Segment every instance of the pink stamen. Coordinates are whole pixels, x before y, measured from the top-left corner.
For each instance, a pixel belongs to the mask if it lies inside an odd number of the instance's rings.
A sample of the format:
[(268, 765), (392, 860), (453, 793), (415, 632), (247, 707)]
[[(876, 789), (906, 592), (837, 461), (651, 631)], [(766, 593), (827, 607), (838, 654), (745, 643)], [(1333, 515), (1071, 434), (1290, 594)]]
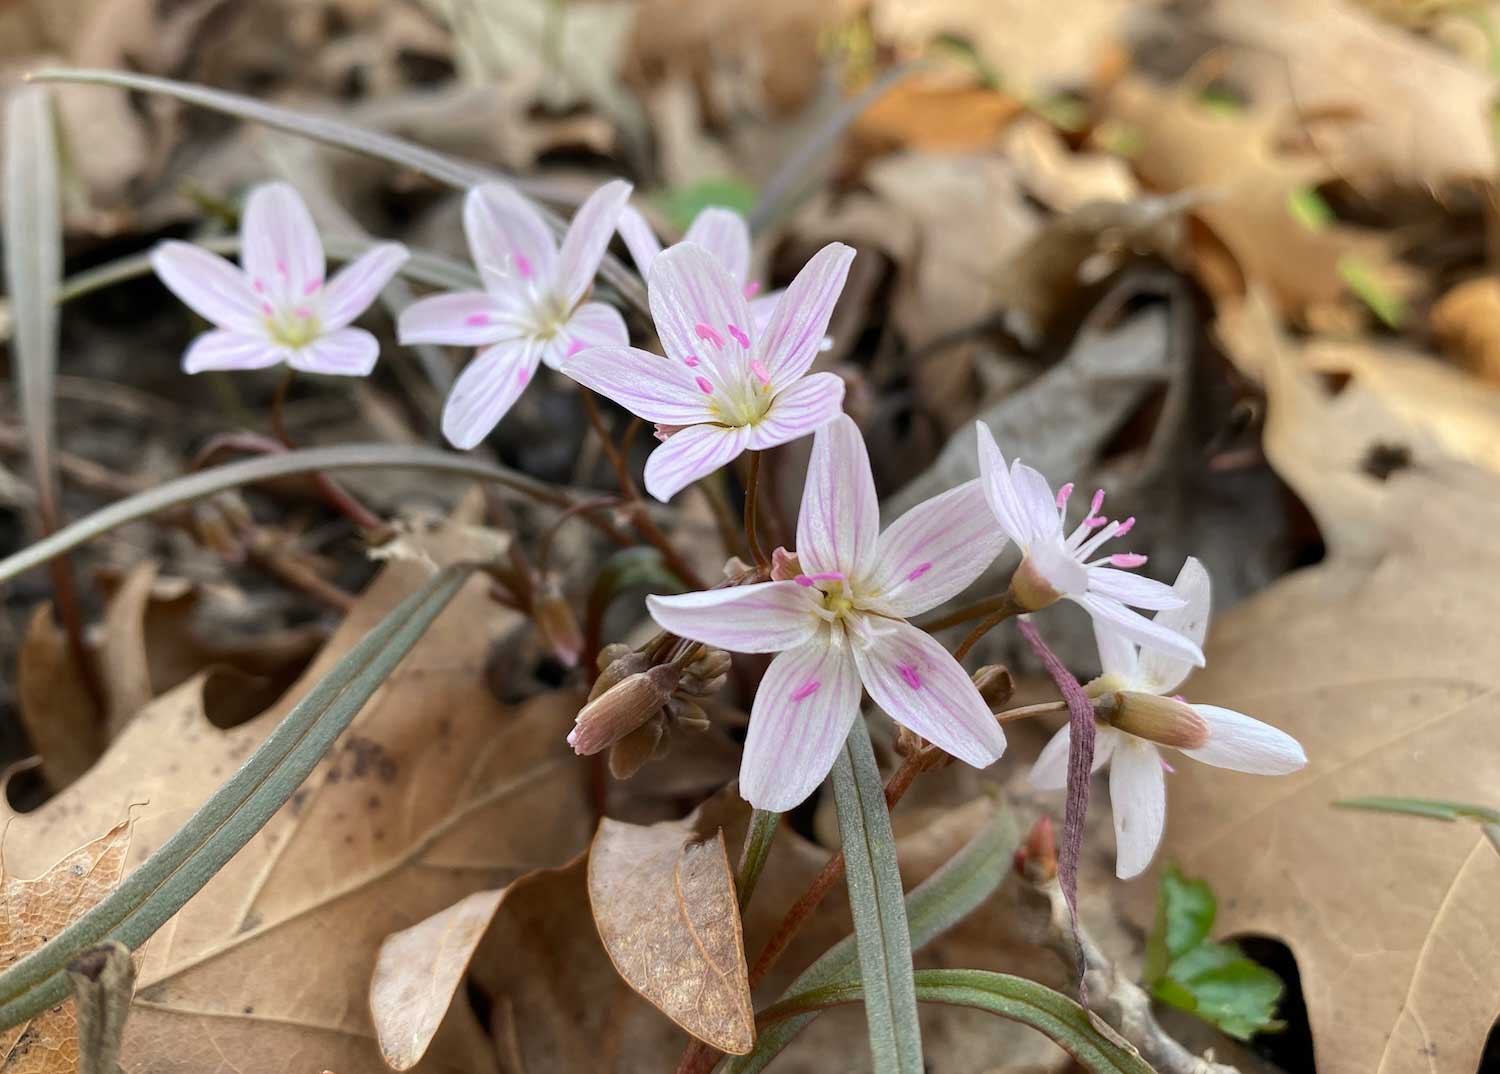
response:
[(274, 307), (268, 302), (263, 301), (261, 307), (264, 315), (268, 317), (274, 316)]
[(517, 379), (519, 383), (523, 385), (528, 382), (532, 371), (524, 366), (517, 370)]
[(282, 259), (277, 259), (276, 264), (276, 270), (280, 276), (288, 276), (288, 267), (286, 262)]
[(1105, 497), (1105, 492), (1102, 488), (1095, 491), (1091, 503), (1089, 513), (1089, 517), (1097, 517), (1103, 504)]
[(761, 289), (761, 285), (760, 281), (750, 281), (745, 286), (743, 290), (744, 297), (747, 299), (753, 298)]
[(696, 355), (689, 354), (684, 359), (684, 364), (690, 368), (695, 368), (699, 366), (702, 360)]
[(920, 578), (932, 568), (933, 562), (925, 562), (917, 567), (908, 574), (906, 581), (914, 581)]
[(700, 339), (710, 342), (717, 348), (722, 348), (725, 342), (722, 336), (716, 331), (705, 323), (700, 322), (695, 325), (695, 332)]
[(1121, 523), (1114, 535), (1116, 538), (1124, 536), (1132, 530), (1136, 522), (1135, 516), (1131, 516)]
[(480, 313), (467, 316), (465, 323), (471, 326), (482, 326), (487, 325), (491, 322), (489, 315)]
[(1164, 757), (1159, 754), (1158, 758), (1164, 771), (1171, 774), (1175, 774), (1175, 769)]
[(572, 357), (584, 349), (584, 345), (580, 340), (574, 339), (570, 344), (565, 357)]
[(1118, 553), (1110, 556), (1108, 560), (1112, 566), (1129, 569), (1140, 567), (1148, 561), (1148, 557), (1144, 554), (1130, 553)]
[(713, 385), (705, 377), (697, 376), (695, 381), (700, 390), (705, 394), (713, 395)]
[(309, 281), (304, 287), (304, 295), (309, 296), (317, 292), (323, 285), (324, 280), (320, 277)]
[(523, 254), (517, 253), (514, 257), (517, 270), (523, 278), (530, 278), (533, 273), (533, 266), (527, 257)]
[(844, 573), (833, 571), (810, 574), (798, 575), (794, 580), (798, 585), (805, 588), (813, 586), (818, 581), (831, 581), (842, 582), (846, 579)]
[(791, 694), (791, 700), (794, 702), (800, 702), (813, 694), (819, 689), (821, 684), (819, 680), (814, 679), (806, 681)]
[(252, 282), (255, 290), (259, 293), (264, 293), (266, 287), (263, 281), (256, 277)]
[(743, 348), (748, 349), (750, 346), (750, 341), (747, 335), (735, 325), (731, 323), (726, 326), (729, 333), (739, 344)]
[(296, 316), (303, 319), (309, 319), (312, 315), (310, 308), (303, 306), (298, 308), (294, 311)]
[(1059, 488), (1056, 497), (1056, 506), (1061, 510), (1065, 508), (1069, 498), (1074, 490), (1075, 486), (1073, 482), (1068, 482)]
[(913, 689), (920, 689), (922, 684), (921, 679), (915, 667), (908, 664), (900, 664), (897, 669), (900, 676), (905, 683)]
[(769, 372), (762, 362), (758, 360), (753, 360), (750, 364), (750, 368), (753, 374), (764, 384), (769, 385), (770, 381)]

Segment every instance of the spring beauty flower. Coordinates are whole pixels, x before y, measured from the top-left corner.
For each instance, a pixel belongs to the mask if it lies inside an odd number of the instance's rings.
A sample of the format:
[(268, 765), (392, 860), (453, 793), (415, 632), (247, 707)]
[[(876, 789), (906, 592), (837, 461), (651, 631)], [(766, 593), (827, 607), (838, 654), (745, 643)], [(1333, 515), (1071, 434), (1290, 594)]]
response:
[(585, 301), (632, 187), (618, 179), (600, 187), (578, 209), (559, 247), (539, 211), (510, 186), (496, 182), (469, 190), (464, 204), (464, 226), (472, 257), (484, 283), (483, 291), (450, 292), (421, 299), (402, 312), (397, 325), (402, 344), (433, 343), (482, 348), (456, 381), (442, 412), (442, 429), (449, 442), (462, 449), (473, 448), (491, 432), (533, 378), (540, 363), (557, 370), (565, 358), (591, 345), (628, 343), (628, 331), (619, 312), (603, 303)]
[(982, 490), (972, 481), (913, 507), (881, 534), (877, 498), (864, 443), (854, 422), (842, 415), (816, 432), (798, 523), (795, 578), (646, 600), (655, 622), (672, 633), (730, 651), (776, 654), (755, 695), (740, 773), (740, 793), (757, 808), (781, 812), (800, 804), (827, 775), (860, 709), (862, 688), (895, 720), (971, 766), (985, 767), (1005, 750), (1005, 736), (969, 676), (946, 649), (906, 620), (957, 595), (991, 564), (1005, 544), (984, 512)]
[(1147, 557), (1133, 553), (1113, 553), (1093, 558), (1106, 542), (1129, 533), (1136, 520), (1110, 521), (1099, 514), (1105, 496), (1101, 489), (1095, 493), (1087, 516), (1071, 534), (1064, 533), (1065, 508), (1075, 486), (1066, 483), (1055, 495), (1042, 473), (1016, 460), (1008, 466), (987, 426), (976, 422), (981, 478), (990, 507), (1003, 532), (1021, 548), (1023, 558), (1012, 579), (1011, 592), (1026, 611), (1038, 610), (1064, 598), (1083, 606), (1096, 624), (1102, 623), (1143, 646), (1157, 649), (1198, 666), (1204, 665), (1200, 644), (1157, 619), (1154, 623), (1131, 608), (1161, 610), (1181, 607), (1182, 599), (1166, 584), (1127, 571), (1145, 564)]
[(827, 245), (805, 265), (776, 306), (764, 331), (754, 327), (741, 289), (713, 253), (695, 243), (681, 242), (653, 258), (648, 287), (650, 309), (667, 357), (630, 347), (606, 346), (586, 350), (565, 361), (562, 372), (657, 426), (663, 441), (647, 460), (643, 479), (648, 492), (662, 501), (733, 460), (743, 451), (770, 448), (811, 434), (840, 414), (844, 392), (843, 380), (830, 372), (809, 373), (855, 252), (841, 242)]
[[(1159, 749), (1168, 745), (1203, 763), (1242, 772), (1271, 775), (1287, 774), (1306, 766), (1306, 755), (1298, 742), (1280, 730), (1233, 710), (1204, 704), (1189, 704), (1174, 695), (1193, 668), (1188, 661), (1153, 648), (1140, 648), (1107, 623), (1094, 622), (1103, 674), (1086, 688), (1096, 698), (1117, 691), (1111, 724), (1098, 726), (1093, 769), (1111, 763), (1110, 788), (1117, 842), (1117, 876), (1128, 880), (1145, 870), (1161, 841), (1165, 819), (1165, 771), (1170, 771)], [(1173, 588), (1184, 604), (1158, 613), (1154, 622), (1200, 645), (1206, 632), (1210, 602), (1210, 577), (1197, 559), (1187, 559)], [(1066, 786), (1070, 732), (1065, 725), (1044, 748), (1030, 774), (1030, 783), (1041, 790), (1061, 789)]]
[(321, 239), (303, 200), (289, 183), (273, 182), (256, 186), (248, 196), (241, 222), (241, 267), (186, 241), (167, 241), (154, 248), (150, 259), (157, 276), (186, 305), (217, 327), (195, 338), (182, 359), (185, 372), (256, 369), (282, 363), (303, 372), (356, 376), (368, 375), (379, 357), (379, 342), (367, 331), (349, 325), (365, 311), (409, 256), (400, 243), (379, 243), (327, 280)]

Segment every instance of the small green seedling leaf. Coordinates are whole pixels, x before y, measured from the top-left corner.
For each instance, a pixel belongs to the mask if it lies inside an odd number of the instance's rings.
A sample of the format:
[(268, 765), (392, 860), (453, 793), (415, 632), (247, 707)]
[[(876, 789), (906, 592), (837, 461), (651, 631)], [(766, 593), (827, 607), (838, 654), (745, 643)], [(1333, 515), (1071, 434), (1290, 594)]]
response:
[(672, 226), (680, 233), (686, 231), (700, 211), (709, 207), (722, 207), (734, 210), (742, 215), (748, 215), (755, 206), (757, 194), (754, 188), (739, 180), (729, 177), (705, 179), (661, 194), (658, 201)]

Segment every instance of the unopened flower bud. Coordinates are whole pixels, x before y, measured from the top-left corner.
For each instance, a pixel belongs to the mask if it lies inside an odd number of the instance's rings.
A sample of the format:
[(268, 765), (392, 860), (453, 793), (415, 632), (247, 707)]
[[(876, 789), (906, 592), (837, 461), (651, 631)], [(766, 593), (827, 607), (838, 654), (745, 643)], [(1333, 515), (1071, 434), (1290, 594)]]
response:
[(728, 653), (721, 650), (707, 648), (685, 670), (679, 689), (680, 695), (700, 698), (709, 697), (718, 692), (724, 684), (731, 666), (731, 659)]
[(560, 661), (568, 667), (576, 666), (584, 645), (582, 632), (572, 608), (554, 578), (541, 583), (533, 604), (533, 618), (544, 645)]
[(1014, 694), (1014, 684), (1012, 676), (1004, 665), (985, 665), (973, 674), (973, 681), (980, 694), (992, 713), (998, 713)]
[(1116, 729), (1143, 739), (1184, 750), (1202, 748), (1208, 741), (1210, 732), (1207, 722), (1187, 703), (1172, 698), (1145, 693), (1119, 692), (1110, 722)]
[(1054, 826), (1050, 816), (1042, 815), (1034, 824), (1024, 843), (1016, 850), (1013, 864), (1017, 873), (1035, 883), (1051, 880), (1057, 875), (1057, 852)]
[(629, 676), (588, 702), (575, 718), (575, 726), (568, 736), (568, 741), (578, 755), (592, 755), (620, 741), (660, 712), (677, 685), (679, 671), (669, 666), (659, 666)]
[(590, 692), (589, 701), (594, 700), (632, 675), (647, 671), (653, 664), (648, 654), (634, 651), (630, 646), (618, 642), (605, 647), (600, 653), (596, 663), (600, 673)]
[(649, 760), (655, 755), (663, 739), (664, 723), (659, 719), (651, 719), (611, 746), (608, 761), (612, 777), (621, 780), (630, 778)]
[(1039, 611), (1057, 602), (1062, 596), (1028, 557), (1022, 559), (1011, 579), (1009, 589), (1010, 595), (1023, 612)]

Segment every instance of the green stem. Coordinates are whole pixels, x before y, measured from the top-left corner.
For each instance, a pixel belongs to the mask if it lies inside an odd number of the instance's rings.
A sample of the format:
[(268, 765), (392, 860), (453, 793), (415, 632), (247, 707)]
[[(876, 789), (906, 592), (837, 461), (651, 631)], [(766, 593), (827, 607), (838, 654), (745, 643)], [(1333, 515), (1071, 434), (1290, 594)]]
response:
[(748, 905), (769, 854), (779, 821), (780, 814), (755, 808), (752, 813), (736, 875), (736, 887), (739, 907), (742, 914)]

